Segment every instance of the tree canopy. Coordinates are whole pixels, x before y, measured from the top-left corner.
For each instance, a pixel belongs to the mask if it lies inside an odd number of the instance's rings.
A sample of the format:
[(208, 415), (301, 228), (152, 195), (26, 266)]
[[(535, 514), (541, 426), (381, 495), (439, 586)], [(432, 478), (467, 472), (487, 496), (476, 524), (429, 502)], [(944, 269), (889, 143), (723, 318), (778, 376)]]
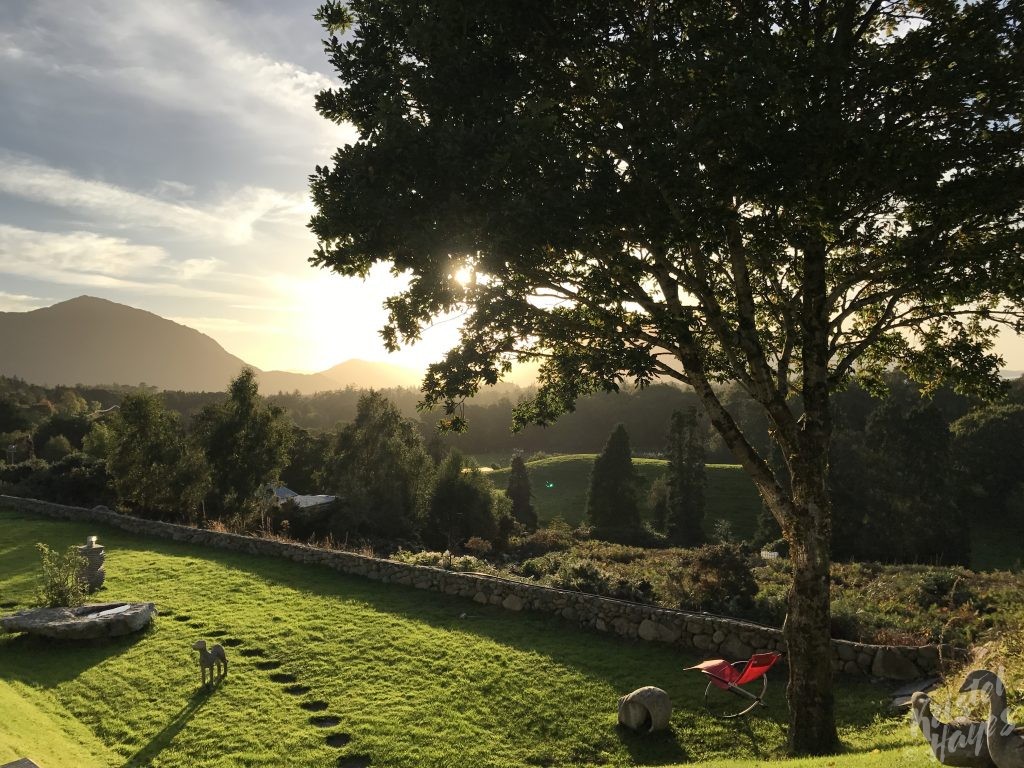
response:
[[(830, 393), (854, 375), (874, 383), (894, 360), (929, 388), (945, 380), (962, 389), (991, 393), (999, 386), (991, 341), (998, 327), (1022, 328), (1024, 163), (1020, 114), (1024, 84), (1022, 1), (784, 0), (755, 4), (589, 0), (508, 3), (328, 1), (316, 15), (329, 33), (324, 47), (342, 83), (319, 94), (316, 107), (329, 120), (354, 124), (360, 135), (311, 176), (317, 246), (311, 262), (360, 277), (379, 261), (408, 276), (407, 287), (388, 301), (387, 346), (413, 340), (437, 315), (464, 312), (461, 342), (425, 378), (425, 404), (445, 403), (452, 426), (460, 426), (459, 400), (501, 377), (516, 357), (542, 360), (539, 392), (518, 408), (517, 422), (550, 422), (587, 392), (668, 376), (692, 385), (711, 423), (755, 483), (791, 546), (794, 579), (785, 629), (789, 651), (790, 747), (796, 753), (824, 753), (836, 748), (829, 654), (828, 554), (831, 522), (826, 480), (831, 432)], [(780, 474), (745, 436), (712, 384), (735, 380), (762, 411), (784, 462)]]

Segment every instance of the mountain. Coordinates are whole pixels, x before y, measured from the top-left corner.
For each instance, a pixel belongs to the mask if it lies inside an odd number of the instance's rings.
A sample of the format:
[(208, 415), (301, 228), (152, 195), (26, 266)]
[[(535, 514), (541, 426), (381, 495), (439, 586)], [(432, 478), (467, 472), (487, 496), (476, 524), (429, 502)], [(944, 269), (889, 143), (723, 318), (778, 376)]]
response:
[[(19, 377), (29, 382), (46, 386), (84, 384), (149, 384), (162, 389), (192, 391), (223, 391), (229, 381), (247, 364), (201, 332), (146, 311), (94, 297), (83, 296), (29, 312), (0, 312), (0, 375)], [(419, 383), (419, 373), (392, 364), (350, 360), (319, 374), (305, 374), (280, 371), (258, 372), (262, 392), (297, 391), (307, 394), (352, 386), (372, 387), (414, 386)]]
[(422, 380), (422, 374), (414, 370), (390, 363), (371, 362), (352, 358), (316, 375), (325, 377), (336, 383), (338, 387), (354, 386), (360, 388), (418, 387)]

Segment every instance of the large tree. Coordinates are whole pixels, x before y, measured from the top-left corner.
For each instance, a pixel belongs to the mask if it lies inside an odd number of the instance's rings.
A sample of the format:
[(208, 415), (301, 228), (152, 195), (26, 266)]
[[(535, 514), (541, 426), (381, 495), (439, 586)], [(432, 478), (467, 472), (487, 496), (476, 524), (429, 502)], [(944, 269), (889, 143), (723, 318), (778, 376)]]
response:
[[(830, 393), (854, 374), (871, 378), (898, 359), (918, 380), (985, 389), (995, 385), (994, 328), (1019, 322), (1023, 286), (1022, 231), (1022, 0), (769, 0), (763, 3), (593, 0), (494, 2), (379, 0), (329, 1), (317, 13), (329, 34), (324, 46), (342, 83), (318, 95), (317, 108), (329, 120), (354, 124), (360, 135), (311, 176), (317, 246), (312, 263), (362, 277), (379, 261), (408, 276), (406, 287), (389, 301), (388, 346), (411, 341), (438, 315), (464, 311), (461, 344), (430, 370), (424, 382), (426, 404), (445, 403), (457, 428), (460, 400), (502, 377), (515, 358), (541, 358), (540, 391), (518, 409), (517, 422), (550, 422), (588, 392), (666, 376), (691, 384), (712, 424), (754, 482), (789, 543), (794, 575), (785, 627), (789, 665), (790, 748), (796, 753), (824, 753), (836, 749), (829, 629), (830, 506), (826, 486), (831, 434)], [(762, 410), (785, 464), (779, 474), (744, 434), (712, 384), (734, 380)]]
[(628, 434), (623, 424), (618, 424), (612, 431), (602, 451), (595, 459), (589, 481), (589, 488), (586, 503), (586, 517), (599, 536), (615, 539), (633, 539), (642, 526), (638, 501), (638, 476), (633, 463)]
[(121, 503), (133, 513), (149, 517), (194, 522), (200, 518), (202, 501), (210, 486), (209, 468), (201, 452), (184, 434), (178, 415), (168, 410), (159, 396), (144, 392), (124, 396), (118, 411), (109, 417), (109, 432), (105, 457), (111, 481)]
[(702, 425), (695, 408), (690, 408), (685, 411), (674, 411), (671, 417), (667, 439), (668, 487), (665, 530), (670, 542), (685, 547), (692, 547), (704, 543), (703, 523), (705, 511), (705, 490), (706, 484), (705, 455)]
[(290, 424), (282, 409), (267, 402), (258, 392), (258, 383), (254, 369), (245, 368), (229, 383), (227, 399), (207, 406), (193, 418), (193, 432), (205, 452), (211, 471), (213, 487), (212, 507), (217, 516), (233, 517), (244, 525), (250, 524), (261, 499), (267, 498), (266, 486), (277, 481), (281, 470), (287, 463), (292, 436)]

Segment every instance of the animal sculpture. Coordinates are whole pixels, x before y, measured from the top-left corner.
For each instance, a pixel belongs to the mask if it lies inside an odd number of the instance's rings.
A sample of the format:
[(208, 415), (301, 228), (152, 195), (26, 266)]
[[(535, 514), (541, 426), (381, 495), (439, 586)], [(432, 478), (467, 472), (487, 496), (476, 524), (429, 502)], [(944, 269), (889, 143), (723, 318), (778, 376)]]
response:
[(971, 691), (981, 691), (989, 696), (990, 712), (986, 725), (987, 745), (993, 762), (999, 768), (1024, 768), (1024, 733), (1009, 720), (1009, 709), (1006, 689), (1001, 679), (993, 672), (986, 670), (977, 670), (968, 674), (960, 690), (963, 693)]
[(986, 722), (959, 718), (947, 723), (938, 720), (932, 713), (930, 697), (926, 693), (919, 691), (914, 693), (911, 699), (911, 719), (921, 731), (933, 754), (940, 764), (962, 768), (995, 768), (989, 753), (986, 734)]
[(215, 644), (208, 650), (205, 640), (198, 640), (191, 647), (199, 652), (199, 662), (201, 673), (201, 685), (207, 685), (206, 674), (209, 669), (209, 684), (213, 686), (215, 679), (215, 672), (220, 679), (226, 676), (228, 667), (225, 650), (221, 644)]

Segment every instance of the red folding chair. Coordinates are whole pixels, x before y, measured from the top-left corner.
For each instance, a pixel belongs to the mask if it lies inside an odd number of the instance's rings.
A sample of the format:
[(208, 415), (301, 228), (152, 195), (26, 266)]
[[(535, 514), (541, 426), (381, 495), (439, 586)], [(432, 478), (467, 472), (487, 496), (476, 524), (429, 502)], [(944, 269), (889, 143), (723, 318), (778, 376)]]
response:
[(753, 654), (749, 660), (732, 662), (720, 659), (707, 660), (686, 670), (700, 670), (709, 680), (705, 693), (705, 703), (709, 711), (717, 717), (728, 719), (739, 717), (749, 713), (757, 707), (766, 706), (764, 699), (768, 684), (767, 673), (784, 655), (777, 652)]

